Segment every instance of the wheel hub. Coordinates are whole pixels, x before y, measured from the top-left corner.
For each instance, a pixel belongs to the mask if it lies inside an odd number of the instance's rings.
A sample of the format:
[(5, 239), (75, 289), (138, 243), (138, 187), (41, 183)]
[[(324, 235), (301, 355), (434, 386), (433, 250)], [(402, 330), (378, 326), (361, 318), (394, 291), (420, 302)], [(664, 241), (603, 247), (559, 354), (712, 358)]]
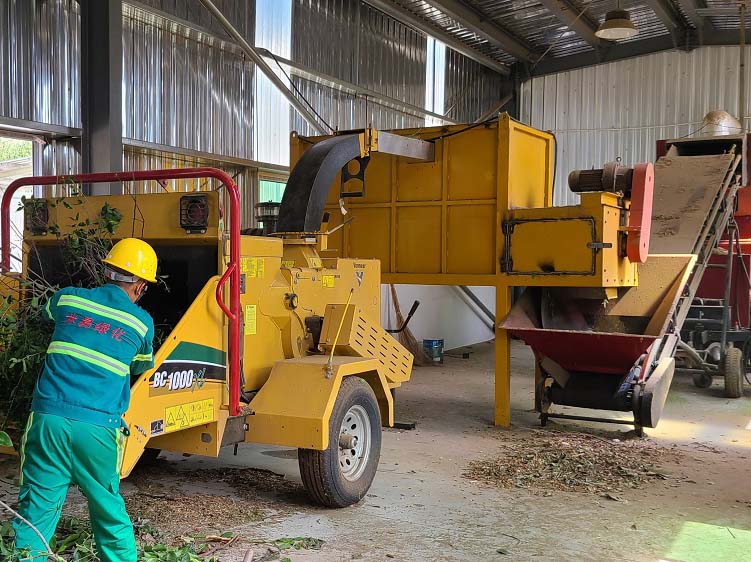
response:
[(346, 412), (341, 424), (338, 443), (339, 463), (341, 472), (344, 478), (350, 481), (355, 481), (361, 476), (368, 462), (370, 454), (370, 444), (371, 428), (370, 419), (364, 408), (359, 405), (354, 405)]

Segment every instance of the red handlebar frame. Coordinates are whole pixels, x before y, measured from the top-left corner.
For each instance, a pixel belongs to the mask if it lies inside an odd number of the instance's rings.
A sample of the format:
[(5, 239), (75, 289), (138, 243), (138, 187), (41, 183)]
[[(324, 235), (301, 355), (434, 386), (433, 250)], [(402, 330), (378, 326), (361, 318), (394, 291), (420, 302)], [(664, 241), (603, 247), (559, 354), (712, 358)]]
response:
[[(10, 206), (13, 196), (18, 189), (27, 186), (138, 181), (180, 179), (211, 178), (217, 179), (227, 189), (230, 199), (230, 261), (217, 286), (216, 295), (217, 302), (229, 321), (229, 411), (231, 416), (240, 415), (241, 347), (241, 324), (240, 281), (240, 196), (238, 187), (229, 175), (222, 171), (214, 168), (185, 168), (142, 171), (78, 174), (73, 175), (28, 177), (20, 178), (12, 182), (4, 192), (0, 206), (0, 226), (1, 248), (0, 271), (10, 271)], [(228, 279), (230, 280), (230, 307), (226, 306), (221, 297), (222, 290)]]

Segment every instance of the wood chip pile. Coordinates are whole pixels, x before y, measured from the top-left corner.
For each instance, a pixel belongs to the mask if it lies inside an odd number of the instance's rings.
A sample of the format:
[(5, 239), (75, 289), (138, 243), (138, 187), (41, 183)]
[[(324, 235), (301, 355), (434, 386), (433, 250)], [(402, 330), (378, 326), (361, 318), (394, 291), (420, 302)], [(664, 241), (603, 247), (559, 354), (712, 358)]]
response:
[(504, 442), (500, 453), (492, 457), (471, 462), (463, 475), (467, 478), (505, 488), (520, 488), (543, 492), (579, 492), (603, 495), (620, 490), (639, 487), (646, 482), (670, 477), (659, 467), (663, 463), (677, 460), (683, 454), (674, 448), (660, 447), (643, 440), (628, 440), (608, 439), (589, 434), (548, 431), (535, 431), (518, 438)]

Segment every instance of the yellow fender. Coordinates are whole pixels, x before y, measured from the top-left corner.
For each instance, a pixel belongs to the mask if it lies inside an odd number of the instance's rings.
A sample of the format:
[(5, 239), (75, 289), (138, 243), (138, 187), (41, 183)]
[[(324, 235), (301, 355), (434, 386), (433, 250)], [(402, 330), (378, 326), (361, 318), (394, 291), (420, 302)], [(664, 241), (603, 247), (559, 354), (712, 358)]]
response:
[(327, 356), (310, 356), (279, 361), (274, 366), (268, 380), (250, 403), (251, 415), (246, 418), (249, 428), (246, 434), (246, 441), (308, 449), (325, 450), (329, 444), (329, 420), (344, 376), (359, 376), (368, 382), (377, 397), (383, 426), (393, 426), (393, 398), (380, 362), (370, 358), (335, 356), (329, 370)]

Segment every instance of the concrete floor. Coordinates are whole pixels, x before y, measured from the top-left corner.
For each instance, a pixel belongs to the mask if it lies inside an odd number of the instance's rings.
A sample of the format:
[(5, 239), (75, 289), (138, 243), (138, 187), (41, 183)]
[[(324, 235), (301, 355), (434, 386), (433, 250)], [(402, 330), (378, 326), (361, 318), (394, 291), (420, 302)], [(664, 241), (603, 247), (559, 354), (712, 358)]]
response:
[[(418, 422), (416, 431), (385, 431), (380, 467), (368, 497), (358, 505), (338, 511), (311, 507), (302, 499), (273, 493), (262, 495), (267, 516), (260, 522), (231, 527), (242, 535), (243, 545), (221, 552), (220, 561), (241, 561), (245, 550), (257, 542), (296, 536), (325, 539), (322, 549), (285, 553), (292, 561), (327, 562), (350, 560), (375, 561), (478, 561), (511, 560), (697, 562), (751, 560), (751, 401), (748, 396), (738, 400), (724, 399), (719, 385), (707, 390), (694, 389), (689, 379), (675, 379), (663, 420), (657, 430), (646, 430), (650, 441), (663, 444), (677, 443), (683, 455), (662, 467), (671, 477), (619, 494), (627, 501), (615, 502), (600, 496), (560, 491), (547, 496), (521, 489), (504, 490), (473, 482), (462, 476), (469, 461), (497, 453), (502, 443), (521, 438), (538, 424), (532, 408), (533, 386), (532, 355), (526, 347), (515, 342), (512, 351), (512, 429), (504, 430), (492, 427), (493, 357), (491, 344), (476, 345), (469, 360), (448, 357), (443, 367), (416, 369), (411, 382), (398, 392), (397, 419)], [(159, 484), (178, 486), (207, 494), (230, 495), (234, 492), (225, 484), (200, 477), (200, 469), (219, 467), (251, 467), (269, 469), (299, 483), (295, 451), (265, 446), (241, 446), (236, 457), (228, 450), (217, 460), (167, 454), (161, 465), (190, 472), (190, 479), (174, 475), (160, 476)], [(608, 430), (604, 437), (625, 438), (626, 426), (606, 426), (574, 422), (558, 422), (552, 426), (574, 432), (594, 428)], [(137, 484), (124, 481), (124, 495), (136, 493)], [(220, 527), (218, 522), (206, 521), (206, 529)], [(254, 546), (258, 559), (266, 550), (261, 546)]]
[[(483, 561), (488, 560), (655, 561), (673, 559), (695, 562), (706, 560), (751, 560), (751, 550), (740, 550), (715, 534), (718, 528), (730, 536), (751, 528), (751, 405), (748, 397), (738, 400), (724, 399), (719, 384), (708, 390), (695, 389), (688, 378), (674, 381), (665, 416), (656, 430), (648, 430), (649, 438), (659, 443), (678, 443), (685, 452), (680, 463), (664, 467), (673, 477), (623, 494), (627, 502), (615, 502), (598, 496), (561, 492), (545, 497), (526, 490), (502, 490), (474, 483), (461, 476), (468, 462), (498, 452), (499, 441), (513, 439), (538, 423), (533, 410), (533, 360), (528, 348), (515, 342), (512, 352), (512, 391), (513, 427), (508, 431), (492, 427), (493, 355), (491, 344), (476, 346), (470, 360), (447, 358), (443, 367), (416, 369), (411, 382), (398, 391), (397, 419), (418, 422), (416, 431), (385, 431), (380, 468), (368, 498), (355, 507), (334, 511), (311, 508), (303, 503), (283, 506), (280, 514), (239, 531), (254, 539), (309, 536), (327, 540), (321, 551), (299, 551), (290, 556), (292, 560), (328, 562), (355, 559), (366, 561)], [(300, 481), (295, 454), (264, 446), (245, 446), (234, 458), (229, 450), (219, 461), (193, 458), (177, 461), (181, 469), (234, 465), (265, 468)], [(594, 427), (612, 431), (611, 437), (623, 437), (628, 426), (600, 426), (578, 422), (558, 422), (555, 427), (576, 431)], [(709, 557), (693, 544), (711, 539), (721, 542)]]

